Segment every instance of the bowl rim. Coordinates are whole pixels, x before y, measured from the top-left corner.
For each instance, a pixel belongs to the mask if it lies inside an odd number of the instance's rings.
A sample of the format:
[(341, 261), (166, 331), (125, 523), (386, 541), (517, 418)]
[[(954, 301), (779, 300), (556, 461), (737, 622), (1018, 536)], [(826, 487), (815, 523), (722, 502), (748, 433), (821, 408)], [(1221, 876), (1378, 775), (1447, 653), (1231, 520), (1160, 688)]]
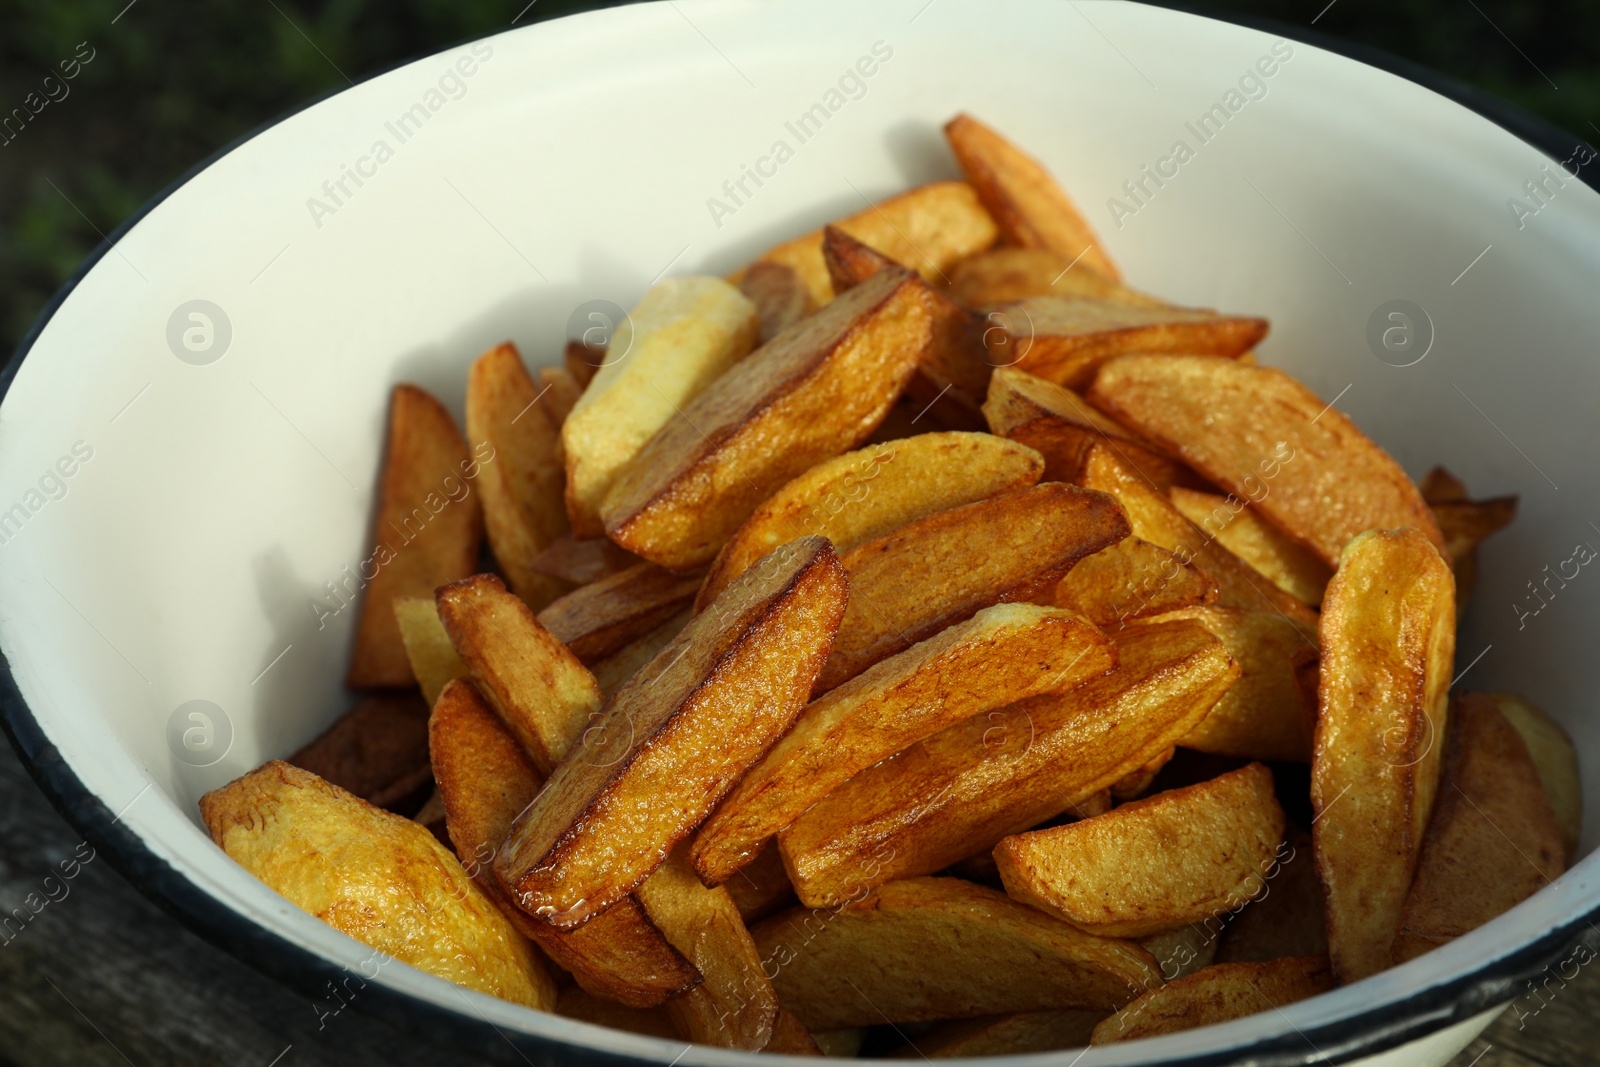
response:
[[(0, 646), (0, 725), (30, 776), (60, 815), (145, 897), (203, 939), (290, 988), (312, 998), (344, 973), (338, 965), (270, 930), (212, 896), (145, 845), (79, 777), (45, 733), (19, 690), (4, 649)], [(1202, 1053), (1173, 1051), (1146, 1062), (1204, 1067), (1234, 1063), (1243, 1051), (1260, 1067), (1346, 1062), (1388, 1051), (1513, 1001), (1518, 986), (1546, 971), (1578, 943), (1600, 952), (1599, 905), (1556, 923), (1543, 935), (1475, 968), (1436, 982), (1402, 1000), (1380, 1004), (1314, 1028)], [(1385, 50), (1335, 37), (1311, 27), (1174, 0), (1128, 1), (1274, 34), (1345, 57), (1408, 80), (1478, 114), (1554, 160), (1586, 141), (1506, 100)], [(354, 1004), (360, 1012), (431, 1043), (510, 1063), (508, 1051), (526, 1062), (521, 1049), (556, 1046), (583, 1064), (634, 1065), (650, 1060), (592, 1044), (527, 1033), (506, 1033), (484, 1018), (430, 1003), (374, 982)], [(197, 175), (245, 143), (339, 93), (444, 50), (530, 26), (648, 0), (593, 0), (565, 13), (535, 13), (520, 25), (490, 31), (388, 64), (301, 103), (256, 126), (187, 168), (103, 238), (40, 310), (0, 373), (1, 401), (40, 335), (73, 290), (131, 228)], [(1579, 180), (1600, 193), (1600, 172), (1579, 173)]]

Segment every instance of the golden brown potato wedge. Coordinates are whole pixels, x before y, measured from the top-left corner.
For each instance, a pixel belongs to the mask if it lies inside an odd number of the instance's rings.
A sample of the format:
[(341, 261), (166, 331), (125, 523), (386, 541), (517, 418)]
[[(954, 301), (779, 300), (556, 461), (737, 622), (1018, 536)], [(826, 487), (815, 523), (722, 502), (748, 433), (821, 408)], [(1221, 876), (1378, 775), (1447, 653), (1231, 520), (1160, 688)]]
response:
[(408, 658), (427, 705), (430, 709), (448, 681), (467, 674), (467, 669), (455, 650), (448, 633), (439, 617), (434, 596), (424, 597), (398, 597), (394, 599), (394, 610)]
[[(943, 282), (947, 270), (961, 258), (994, 245), (998, 233), (994, 221), (980, 204), (973, 188), (964, 181), (943, 181), (921, 186), (871, 206), (832, 225), (919, 273), (929, 283)], [(755, 262), (787, 265), (795, 271), (816, 306), (825, 305), (835, 296), (822, 254), (823, 233), (820, 229), (771, 249)], [(754, 264), (730, 276), (738, 284)]]
[(923, 434), (860, 449), (823, 462), (781, 487), (756, 509), (718, 554), (697, 599), (697, 608), (703, 608), (754, 561), (778, 546), (803, 535), (827, 536), (841, 555), (862, 544), (931, 514), (1036, 485), (1044, 465), (1031, 449), (988, 434), (945, 432)]
[(1061, 483), (1047, 483), (931, 515), (857, 547), (841, 556), (851, 584), (850, 601), (829, 660), (818, 682), (819, 693), (837, 687), (878, 662), (993, 603), (1044, 596), (1079, 559), (1119, 542), (1130, 532), (1121, 510), (1110, 496)]
[(890, 1058), (915, 1059), (974, 1058), (1085, 1047), (1096, 1024), (1107, 1015), (1101, 1010), (1063, 1009), (1054, 1011), (1024, 1012), (947, 1021), (937, 1024), (902, 1048), (890, 1054)]
[(926, 288), (905, 270), (886, 270), (799, 322), (734, 367), (687, 404), (645, 445), (611, 488), (601, 508), (608, 536), (632, 552), (675, 570), (703, 564), (772, 491), (819, 462), (857, 446), (884, 417), (917, 366), (931, 336)]
[(564, 929), (575, 928), (632, 891), (711, 810), (801, 712), (842, 617), (848, 586), (843, 568), (825, 538), (805, 538), (782, 547), (753, 566), (610, 700), (603, 712), (517, 822), (495, 866), (502, 882), (524, 910)]
[(579, 986), (569, 986), (560, 990), (555, 1009), (556, 1014), (596, 1025), (654, 1037), (675, 1038), (678, 1032), (670, 1014), (664, 1006), (643, 1009), (630, 1007), (616, 1001), (592, 994)]
[(994, 367), (1010, 366), (1074, 389), (1087, 387), (1106, 363), (1128, 353), (1197, 354), (1213, 357), (1236, 357), (1248, 351), (1265, 337), (1269, 325), (1266, 319), (1221, 314), (1209, 309), (1135, 305), (1122, 300), (1050, 295), (1033, 297), (991, 310), (983, 339)]
[(1069, 689), (1116, 666), (1116, 653), (1109, 639), (1076, 613), (1030, 604), (1001, 604), (986, 609), (885, 660), (809, 704), (786, 735), (748, 773), (693, 839), (695, 870), (709, 885), (721, 884), (756, 856), (766, 841), (848, 778), (939, 730), (974, 715), (1045, 692)]
[(1250, 503), (1260, 514), (1315, 552), (1328, 566), (1336, 566), (1347, 542), (1362, 531), (1414, 526), (1442, 553), (1448, 548), (1422, 495), (1397, 463), (1348, 419), (1283, 371), (1199, 355), (1177, 357), (1134, 355), (1107, 364), (1096, 379), (1089, 398), (1217, 484)]
[(236, 862), (299, 908), (380, 952), (455, 984), (546, 1012), (555, 1008), (556, 986), (532, 948), (462, 868), (456, 857), (419, 824), (380, 809), (304, 770), (275, 760), (200, 798), (201, 815), (214, 841)]
[(769, 841), (748, 864), (744, 866), (724, 884), (745, 922), (750, 925), (782, 908), (794, 904), (796, 899), (775, 841)]
[(575, 586), (587, 585), (639, 564), (642, 560), (604, 538), (578, 540), (567, 534), (553, 541), (531, 560), (530, 568)]
[(815, 1056), (825, 1055), (811, 1034), (795, 1015), (780, 1007), (770, 1042), (760, 1051), (776, 1054)]
[(599, 367), (605, 362), (606, 348), (604, 344), (590, 344), (581, 339), (571, 339), (566, 342), (563, 353), (563, 365), (580, 385), (586, 388)]
[(995, 849), (996, 864), (1008, 895), (1090, 932), (1110, 937), (1146, 937), (1237, 910), (1263, 891), (1265, 873), (1283, 839), (1285, 818), (1275, 796), (1272, 774), (1263, 764), (1254, 763), (1216, 779), (1125, 804), (1100, 817), (1005, 838)]
[(590, 539), (606, 533), (600, 512), (606, 495), (655, 434), (675, 420), (692, 401), (755, 346), (761, 329), (756, 306), (734, 286), (713, 277), (683, 276), (658, 282), (616, 328), (603, 362), (560, 431), (566, 457), (566, 505), (575, 535)]
[(1580, 837), (1583, 805), (1578, 758), (1573, 742), (1564, 729), (1544, 711), (1527, 699), (1511, 693), (1490, 693), (1489, 697), (1521, 736), (1537, 769), (1547, 797), (1560, 828), (1566, 864), (1570, 865), (1576, 857)]
[(1164, 617), (1195, 620), (1220, 640), (1243, 671), (1239, 679), (1199, 725), (1179, 742), (1186, 748), (1243, 759), (1310, 762), (1317, 711), (1315, 687), (1303, 687), (1299, 672), (1317, 669), (1317, 629), (1280, 615), (1211, 606), (1178, 610)]
[(1266, 580), (1184, 517), (1165, 494), (1153, 487), (1108, 446), (1096, 445), (1091, 451), (1078, 482), (1082, 485), (1113, 494), (1126, 512), (1134, 535), (1174, 553), (1183, 561), (1192, 563), (1216, 582), (1219, 590), (1216, 602), (1219, 606), (1280, 613), (1292, 619), (1316, 626), (1318, 615), (1295, 597)]
[(1206, 920), (1138, 939), (1138, 943), (1155, 957), (1165, 981), (1173, 981), (1210, 965), (1215, 959), (1218, 949), (1217, 930), (1225, 920), (1226, 916), (1208, 916)]
[[(569, 586), (533, 569), (532, 561), (551, 542), (567, 533), (568, 523), (562, 494), (564, 479), (559, 420), (551, 394), (534, 381), (515, 346), (507, 342), (487, 351), (472, 364), (467, 379), (466, 416), (468, 439), (483, 462), (477, 483), (482, 492), (485, 527), (491, 549), (511, 588), (537, 609), (566, 590)], [(432, 594), (433, 588), (417, 592)]]
[(699, 574), (682, 575), (669, 571), (647, 561), (579, 588), (547, 606), (538, 616), (539, 622), (564, 643), (583, 664), (594, 664), (661, 626), (664, 622), (691, 606), (702, 579)]
[(1163, 1035), (1228, 1021), (1265, 1010), (1276, 1009), (1330, 990), (1335, 985), (1327, 957), (1293, 957), (1269, 961), (1216, 964), (1148, 993), (1096, 1027), (1091, 1043), (1098, 1045)]
[(419, 811), (412, 817), (414, 821), (428, 829), (443, 845), (453, 850), (453, 844), (450, 840), (447, 832), (445, 811), (439, 790), (435, 787)]
[(440, 587), (435, 596), (438, 613), (460, 658), (485, 697), (515, 735), (542, 774), (549, 774), (564, 758), (579, 733), (600, 708), (602, 696), (598, 683), (561, 641), (540, 624), (527, 605), (492, 575), (478, 575)]
[(428, 705), (413, 692), (367, 695), (316, 738), (289, 757), (288, 763), (310, 772), (380, 808), (392, 808), (408, 814), (425, 800), (432, 778), (428, 758), (427, 733)]
[(449, 413), (434, 397), (416, 386), (403, 384), (393, 390), (389, 419), (388, 439), (375, 526), (377, 544), (372, 558), (361, 565), (363, 579), (368, 563), (377, 571), (367, 582), (346, 683), (355, 688), (407, 687), (415, 682), (391, 605), (395, 597), (431, 595), (436, 586), (470, 574), (476, 565), (483, 534), (483, 517), (478, 497), (472, 494), (472, 482), (495, 467), (498, 454), (492, 449), (471, 454)]
[(1322, 655), (1312, 777), (1315, 864), (1325, 893), (1330, 954), (1335, 974), (1345, 984), (1389, 967), (1391, 950), (1435, 797), (1443, 755), (1455, 636), (1454, 584), (1450, 569), (1429, 538), (1414, 527), (1397, 531), (1372, 531), (1355, 537), (1346, 549), (1324, 600), (1320, 631)]
[(1226, 923), (1216, 955), (1217, 962), (1260, 962), (1292, 956), (1327, 956), (1326, 926), (1322, 891), (1316, 875), (1311, 834), (1294, 827), (1266, 873), (1266, 891)]
[(549, 414), (551, 423), (558, 427), (563, 424), (583, 393), (584, 386), (571, 371), (564, 367), (546, 367), (539, 368), (538, 379), (541, 391), (541, 402)]
[(1109, 794), (1115, 801), (1126, 801), (1138, 799), (1149, 791), (1159, 773), (1176, 756), (1176, 746), (1158, 754), (1148, 762), (1136, 770), (1126, 775), (1110, 786)]
[(1214, 602), (1218, 595), (1217, 582), (1192, 563), (1186, 563), (1174, 553), (1132, 536), (1082, 559), (1057, 584), (1049, 599), (1056, 605), (1077, 611), (1102, 628), (1117, 628), (1127, 621)]
[(1044, 248), (1082, 261), (1083, 265), (1112, 279), (1120, 279), (1120, 273), (1094, 231), (1065, 192), (1040, 163), (988, 126), (963, 112), (946, 124), (944, 132), (956, 159), (1009, 244), (1032, 248)]
[(687, 626), (693, 615), (690, 611), (684, 610), (650, 632), (594, 664), (593, 671), (603, 693), (609, 697), (615, 693), (646, 665)]
[[(1442, 467), (1434, 467), (1423, 482), (1420, 490), (1443, 534), (1456, 580), (1458, 617), (1464, 612), (1468, 598), (1476, 582), (1478, 568), (1476, 547), (1490, 535), (1510, 525), (1515, 518), (1519, 498), (1510, 496), (1478, 501), (1469, 500), (1464, 484)], [(1547, 592), (1553, 592), (1548, 585), (1551, 580), (1562, 581), (1559, 576), (1547, 575), (1543, 582)]]
[(449, 838), (469, 873), (524, 934), (535, 940), (556, 963), (571, 973), (586, 991), (639, 1009), (657, 1005), (695, 985), (701, 978), (696, 968), (662, 936), (632, 896), (578, 930), (560, 931), (521, 912), (507, 897), (492, 873), (492, 863), (514, 820), (540, 790), (542, 779), (524, 750), (472, 683), (463, 679), (450, 683), (435, 706), (429, 726), (429, 738)]
[(983, 310), (1033, 297), (1046, 295), (1075, 296), (1117, 300), (1136, 305), (1162, 306), (1165, 302), (1155, 297), (1127, 288), (1112, 278), (1086, 266), (1076, 257), (1041, 248), (1001, 246), (961, 259), (949, 272), (948, 294), (969, 308)]
[(801, 901), (812, 906), (833, 906), (887, 880), (935, 872), (1086, 801), (1170, 747), (1204, 715), (1239, 674), (1220, 642), (1192, 622), (1133, 627), (1118, 636), (1119, 668), (1069, 692), (1039, 696), (959, 723), (852, 777), (779, 834), (780, 849)]
[(915, 878), (882, 885), (828, 911), (797, 908), (769, 918), (751, 930), (784, 1005), (812, 1029), (970, 1017), (1011, 1010), (1026, 1011), (1078, 1008), (1112, 1010), (1162, 982), (1151, 956), (1133, 943), (1095, 937), (1012, 901), (996, 891), (951, 878)]
[(1163, 490), (1193, 475), (1072, 391), (1014, 367), (996, 368), (982, 409), (991, 432), (1036, 449), (1045, 459), (1047, 480), (1078, 482), (1093, 446), (1101, 444), (1113, 451), (1122, 461), (1156, 487)]
[(1394, 963), (1406, 962), (1479, 927), (1550, 884), (1566, 868), (1560, 829), (1528, 747), (1492, 697), (1471, 693), (1458, 696), (1453, 708), (1448, 752), (1438, 794), (1393, 945)]
[(1245, 501), (1233, 496), (1226, 497), (1174, 485), (1169, 490), (1173, 505), (1199, 529), (1281, 589), (1312, 607), (1319, 606), (1333, 570), (1313, 552), (1265, 521)]
[(760, 343), (766, 343), (813, 310), (815, 306), (811, 294), (793, 267), (777, 262), (758, 262), (747, 267), (738, 281), (739, 290), (756, 306), (760, 323)]

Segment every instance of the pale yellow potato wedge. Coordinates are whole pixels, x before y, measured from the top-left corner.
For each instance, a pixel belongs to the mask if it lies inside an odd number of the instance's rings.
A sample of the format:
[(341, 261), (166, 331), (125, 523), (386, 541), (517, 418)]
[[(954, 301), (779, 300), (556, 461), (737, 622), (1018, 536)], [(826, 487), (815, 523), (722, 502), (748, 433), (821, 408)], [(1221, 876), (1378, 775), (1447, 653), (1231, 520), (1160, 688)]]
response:
[(492, 575), (479, 575), (440, 587), (435, 596), (436, 609), (455, 649), (472, 678), (542, 774), (549, 774), (564, 758), (577, 736), (600, 708), (602, 695), (598, 682), (563, 643), (542, 626), (527, 605)]
[(708, 814), (801, 712), (844, 612), (848, 580), (826, 539), (809, 537), (784, 546), (749, 569), (615, 695), (515, 825), (495, 865), (501, 880), (521, 908), (563, 929), (575, 928), (633, 891)]
[(398, 597), (393, 600), (394, 611), (411, 668), (428, 706), (432, 707), (447, 682), (468, 673), (467, 668), (456, 652), (448, 633), (439, 617), (434, 596), (424, 597)]
[(1179, 511), (1207, 535), (1216, 539), (1225, 548), (1281, 589), (1312, 607), (1320, 606), (1332, 569), (1313, 552), (1264, 520), (1242, 498), (1213, 494), (1174, 485), (1169, 490), (1170, 498)]
[[(380, 485), (373, 556), (360, 566), (365, 591), (346, 683), (353, 688), (407, 687), (415, 682), (391, 603), (397, 597), (430, 595), (438, 585), (471, 574), (476, 565), (483, 534), (483, 517), (478, 495), (472, 492), (472, 482), (493, 467), (497, 454), (493, 449), (470, 453), (451, 416), (439, 401), (417, 386), (402, 384), (393, 389), (389, 418), (387, 448)], [(369, 563), (376, 572), (370, 579), (365, 575)]]
[(1216, 956), (1217, 962), (1260, 962), (1294, 956), (1327, 956), (1326, 926), (1322, 889), (1317, 879), (1311, 834), (1294, 827), (1266, 873), (1266, 891), (1225, 924)]
[(1269, 961), (1216, 964), (1152, 991), (1097, 1026), (1091, 1041), (1096, 1045), (1159, 1036), (1210, 1025), (1285, 1006), (1333, 989), (1334, 981), (1327, 957), (1293, 957)]
[(796, 898), (775, 841), (769, 841), (752, 860), (737, 871), (724, 884), (745, 922), (751, 924), (795, 902)]
[(1096, 937), (1012, 901), (996, 891), (951, 878), (917, 878), (885, 884), (828, 913), (796, 908), (760, 922), (752, 931), (783, 1005), (812, 1029), (970, 1017), (1001, 1012), (1078, 1008), (1112, 1010), (1162, 982), (1151, 955), (1133, 943)]
[(593, 994), (579, 986), (569, 986), (559, 991), (555, 1011), (558, 1015), (597, 1025), (653, 1037), (676, 1038), (679, 1032), (665, 1006), (649, 1008), (634, 1008), (604, 997)]
[(818, 692), (832, 689), (884, 659), (991, 604), (1006, 601), (1028, 601), (1047, 594), (1077, 561), (1122, 540), (1129, 532), (1125, 517), (1111, 496), (1060, 483), (1047, 483), (931, 515), (843, 553), (842, 560), (851, 584), (850, 600), (830, 658), (818, 681)]
[(687, 275), (658, 282), (617, 327), (602, 363), (560, 430), (566, 457), (566, 507), (576, 536), (597, 538), (606, 532), (600, 513), (605, 497), (625, 469), (644, 448), (647, 442), (721, 375), (751, 351), (759, 339), (760, 325), (756, 306), (736, 288), (717, 278)]
[(1528, 746), (1492, 697), (1471, 693), (1458, 697), (1453, 707), (1449, 747), (1437, 801), (1422, 844), (1415, 877), (1408, 892), (1393, 946), (1394, 963), (1406, 962), (1481, 926), (1550, 884), (1566, 869), (1561, 832)]
[(1211, 606), (1177, 610), (1162, 618), (1193, 619), (1219, 639), (1240, 667), (1243, 674), (1193, 732), (1179, 741), (1185, 748), (1244, 759), (1305, 762), (1311, 761), (1317, 709), (1315, 687), (1302, 686), (1301, 671), (1317, 671), (1317, 628), (1278, 615)]
[(1023, 1012), (941, 1022), (916, 1037), (911, 1043), (891, 1053), (890, 1059), (919, 1059), (975, 1058), (1085, 1047), (1096, 1024), (1107, 1016), (1102, 1010), (1062, 1009), (1053, 1011)]
[(1318, 717), (1312, 766), (1315, 865), (1325, 891), (1330, 959), (1340, 983), (1352, 982), (1386, 968), (1437, 791), (1444, 751), (1455, 640), (1454, 582), (1448, 565), (1425, 533), (1411, 529), (1366, 532), (1351, 541), (1327, 590), (1320, 625), (1321, 662)]
[(1005, 838), (995, 849), (996, 864), (1008, 895), (1090, 932), (1110, 937), (1146, 937), (1237, 910), (1263, 891), (1265, 873), (1283, 838), (1285, 818), (1274, 793), (1272, 774), (1263, 764), (1254, 763), (1216, 779), (1121, 805), (1100, 817)]
[(475, 361), (468, 372), (465, 409), (468, 440), (483, 461), (476, 483), (481, 492), (486, 533), (497, 562), (512, 590), (537, 609), (570, 588), (567, 584), (535, 569), (533, 563), (542, 550), (569, 531), (563, 496), (564, 475), (558, 414), (551, 394), (534, 381), (515, 346), (507, 342), (487, 351)]
[(1237, 357), (1249, 351), (1265, 337), (1269, 323), (1263, 318), (1225, 315), (1209, 309), (1137, 305), (1115, 299), (1048, 295), (1030, 298), (996, 308), (987, 316), (991, 325), (983, 334), (991, 365), (1010, 366), (1074, 389), (1087, 387), (1105, 364), (1128, 353), (1195, 354), (1212, 357)]
[(1363, 530), (1417, 527), (1441, 553), (1448, 550), (1435, 518), (1415, 485), (1395, 461), (1342, 414), (1283, 371), (1200, 355), (1179, 357), (1133, 355), (1105, 365), (1089, 393), (1091, 400), (1163, 447), (1215, 483), (1249, 503), (1264, 517), (1314, 552), (1329, 566), (1336, 566), (1346, 544)]
[(1566, 863), (1570, 865), (1576, 857), (1581, 833), (1583, 806), (1579, 761), (1571, 738), (1559, 724), (1538, 706), (1518, 695), (1502, 692), (1489, 694), (1501, 712), (1521, 736), (1533, 760), (1561, 832)]
[(988, 126), (963, 112), (946, 124), (943, 131), (956, 158), (1009, 245), (1046, 249), (1080, 260), (1082, 265), (1115, 280), (1122, 276), (1097, 235), (1066, 193), (1040, 163)]
[(1043, 471), (1043, 462), (1031, 449), (988, 434), (959, 432), (928, 433), (866, 447), (823, 462), (779, 488), (744, 522), (718, 554), (696, 600), (702, 609), (754, 561), (780, 545), (804, 535), (827, 536), (840, 554), (916, 520), (946, 510), (1036, 485)]
[(758, 262), (745, 269), (738, 283), (739, 289), (756, 306), (760, 323), (760, 343), (766, 343), (815, 309), (813, 298), (797, 271), (785, 264), (776, 262)]
[(1214, 602), (1218, 596), (1217, 582), (1192, 563), (1186, 563), (1176, 554), (1133, 536), (1080, 560), (1057, 584), (1049, 599), (1058, 606), (1077, 611), (1102, 628), (1114, 629), (1129, 621)]
[(794, 325), (741, 362), (684, 405), (637, 454), (607, 494), (601, 509), (607, 535), (628, 550), (672, 569), (688, 569), (709, 561), (725, 541), (775, 489), (818, 463), (858, 446), (885, 416), (917, 366), (932, 334), (926, 288), (905, 270), (886, 270)]
[(649, 663), (686, 627), (694, 615), (686, 609), (648, 633), (594, 664), (593, 672), (604, 694), (609, 697), (615, 693)]
[(1173, 981), (1210, 965), (1217, 956), (1219, 944), (1217, 929), (1227, 916), (1208, 916), (1206, 920), (1138, 939), (1138, 943), (1155, 957), (1165, 981)]
[(644, 562), (583, 586), (547, 606), (538, 616), (539, 622), (570, 649), (583, 664), (594, 664), (661, 626), (664, 622), (691, 606), (702, 581), (699, 574), (684, 575), (668, 571), (652, 563)]
[(1045, 692), (1069, 689), (1116, 666), (1116, 653), (1110, 641), (1092, 624), (1070, 611), (1027, 604), (1001, 604), (986, 609), (885, 660), (809, 704), (786, 735), (749, 772), (693, 839), (695, 870), (709, 884), (721, 884), (756, 856), (771, 836), (856, 773), (946, 727), (977, 714)]
[(1118, 300), (1135, 305), (1162, 306), (1164, 301), (1124, 286), (1111, 277), (1086, 266), (1075, 256), (1040, 248), (1001, 246), (969, 256), (956, 263), (949, 273), (948, 295), (968, 307), (980, 311), (1032, 297), (1045, 295), (1076, 296)]
[(540, 1010), (551, 1011), (556, 1004), (556, 985), (532, 948), (462, 868), (456, 857), (419, 824), (375, 807), (307, 771), (275, 760), (200, 798), (201, 815), (214, 841), (235, 861), (289, 901), (334, 928), (395, 959), (463, 987)]
[(802, 903), (815, 907), (835, 905), (888, 880), (935, 872), (1089, 800), (1172, 745), (1199, 721), (1239, 674), (1219, 642), (1193, 622), (1133, 627), (1117, 636), (1119, 668), (1069, 692), (1039, 696), (959, 723), (852, 777), (778, 835), (785, 864)]
[(541, 402), (550, 416), (550, 421), (558, 427), (562, 425), (577, 403), (584, 391), (584, 386), (571, 371), (564, 367), (547, 366), (539, 368), (538, 377), (541, 393)]
[(643, 561), (604, 538), (580, 540), (567, 534), (549, 543), (530, 563), (531, 568), (574, 586), (580, 586), (595, 582), (637, 565)]

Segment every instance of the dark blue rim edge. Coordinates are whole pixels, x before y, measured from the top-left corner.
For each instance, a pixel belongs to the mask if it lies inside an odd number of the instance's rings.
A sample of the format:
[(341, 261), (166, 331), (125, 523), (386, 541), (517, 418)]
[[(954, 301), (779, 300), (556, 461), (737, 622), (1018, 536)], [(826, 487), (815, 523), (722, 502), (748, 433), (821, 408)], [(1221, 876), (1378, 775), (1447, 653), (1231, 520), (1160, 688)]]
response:
[[(344, 970), (222, 904), (153, 853), (76, 775), (33, 717), (0, 650), (0, 724), (36, 784), (62, 816), (141, 893), (205, 940), (312, 999), (343, 976)], [(1545, 972), (1579, 943), (1600, 952), (1599, 906), (1479, 970), (1437, 984), (1404, 1000), (1310, 1030), (1209, 1054), (1180, 1054), (1153, 1061), (1207, 1067), (1240, 1064), (1277, 1067), (1346, 1062), (1385, 1051), (1514, 1000), (1521, 985)], [(439, 1047), (467, 1051), (497, 1062), (514, 1063), (536, 1053), (543, 1063), (572, 1062), (600, 1065), (635, 1065), (648, 1060), (553, 1038), (503, 1031), (489, 1023), (373, 983), (352, 1004), (362, 1012)], [(1342, 55), (1417, 83), (1479, 114), (1559, 162), (1585, 142), (1510, 103), (1390, 53), (1275, 20), (1235, 16), (1203, 6), (1155, 0), (1152, 4), (1267, 32)], [(127, 231), (190, 179), (250, 139), (343, 90), (339, 88), (320, 95), (241, 136), (187, 170), (117, 227), (80, 265), (43, 308), (0, 375), (0, 400), (5, 396), (40, 333), (82, 279)], [(360, 83), (426, 57), (417, 55), (362, 76)], [(639, 0), (598, 0), (584, 10), (621, 6)], [(1600, 173), (1579, 174), (1584, 183), (1600, 192)], [(537, 15), (527, 25), (560, 17)]]

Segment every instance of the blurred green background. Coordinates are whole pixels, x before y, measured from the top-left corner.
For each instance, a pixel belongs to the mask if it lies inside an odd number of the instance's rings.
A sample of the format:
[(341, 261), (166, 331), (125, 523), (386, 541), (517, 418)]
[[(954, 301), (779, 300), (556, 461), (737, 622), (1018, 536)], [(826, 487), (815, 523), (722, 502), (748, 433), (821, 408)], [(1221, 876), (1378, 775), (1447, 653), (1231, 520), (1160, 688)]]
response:
[[(0, 0), (0, 117), (9, 113), (77, 56), (76, 76), (50, 90), (57, 95), (22, 131), (0, 132), (0, 351), (7, 356), (52, 293), (101, 239), (157, 191), (211, 152), (296, 105), (364, 75), (472, 36), (594, 5), (577, 0), (274, 0), (212, 0), (176, 4), (165, 0)], [(1211, 10), (1275, 19), (1379, 47), (1506, 98), (1583, 139), (1600, 140), (1600, 6), (1598, 0), (1334, 0), (1236, 0), (1205, 5)]]

